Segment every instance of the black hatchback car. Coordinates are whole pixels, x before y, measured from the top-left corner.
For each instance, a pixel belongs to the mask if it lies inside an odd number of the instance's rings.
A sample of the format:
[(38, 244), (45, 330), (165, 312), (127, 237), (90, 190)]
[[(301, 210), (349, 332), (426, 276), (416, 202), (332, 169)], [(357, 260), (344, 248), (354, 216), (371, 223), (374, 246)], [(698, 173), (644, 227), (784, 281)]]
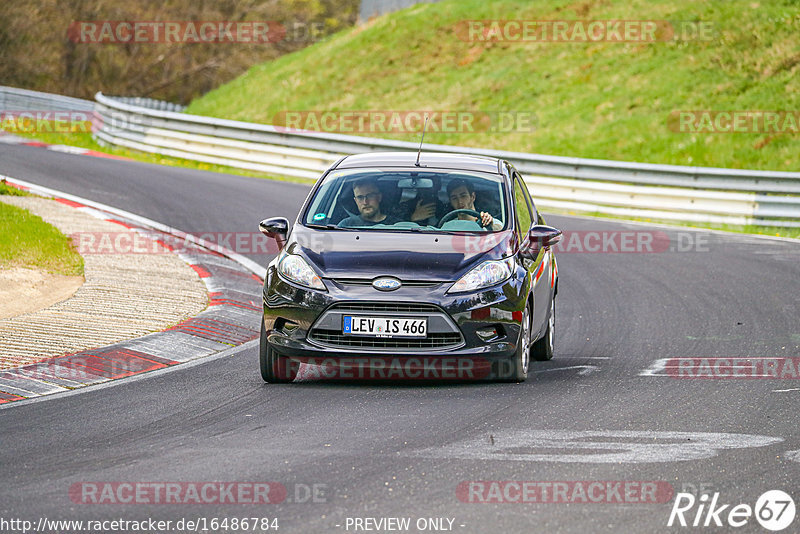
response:
[(312, 367), (317, 375), (336, 378), (437, 379), (490, 378), (505, 381), (522, 381), (527, 378), (530, 360), (547, 360), (553, 357), (556, 297), (558, 290), (558, 271), (552, 246), (561, 239), (561, 231), (546, 225), (531, 199), (522, 177), (508, 161), (456, 153), (366, 153), (342, 158), (328, 169), (314, 186), (292, 228), (285, 217), (262, 220), (259, 230), (278, 241), (280, 252), (268, 267), (263, 290), (264, 313), (261, 327), (260, 366), (262, 378), (269, 383), (294, 381), (302, 362)]

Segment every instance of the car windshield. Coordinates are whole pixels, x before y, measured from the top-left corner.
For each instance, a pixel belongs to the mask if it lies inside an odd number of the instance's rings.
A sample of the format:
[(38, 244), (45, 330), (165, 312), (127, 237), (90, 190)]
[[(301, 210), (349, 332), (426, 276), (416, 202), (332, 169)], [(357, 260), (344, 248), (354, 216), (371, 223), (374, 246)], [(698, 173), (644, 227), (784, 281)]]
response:
[(506, 193), (500, 175), (466, 171), (398, 170), (372, 169), (345, 169), (331, 172), (316, 191), (303, 220), (307, 226), (320, 226), (333, 229), (349, 229), (445, 232), (495, 232), (505, 229), (508, 224)]

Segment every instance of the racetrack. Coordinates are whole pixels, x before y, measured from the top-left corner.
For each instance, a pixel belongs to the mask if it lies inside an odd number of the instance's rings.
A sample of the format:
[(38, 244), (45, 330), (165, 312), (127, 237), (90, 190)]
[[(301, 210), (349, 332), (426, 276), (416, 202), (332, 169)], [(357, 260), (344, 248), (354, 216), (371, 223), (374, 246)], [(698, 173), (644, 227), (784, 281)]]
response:
[[(0, 475), (0, 517), (27, 519), (148, 519), (278, 517), (281, 532), (346, 532), (347, 517), (450, 518), (455, 532), (667, 532), (672, 503), (476, 503), (457, 490), (463, 481), (655, 481), (669, 484), (675, 492), (701, 487), (719, 494), (720, 504), (754, 503), (763, 492), (778, 489), (800, 498), (800, 463), (786, 452), (800, 450), (800, 381), (790, 378), (684, 379), (672, 378), (658, 361), (679, 357), (770, 358), (800, 357), (800, 243), (549, 215), (549, 224), (574, 232), (664, 231), (678, 250), (648, 253), (560, 253), (556, 358), (533, 366), (534, 376), (523, 384), (463, 383), (344, 383), (321, 379), (288, 385), (265, 385), (258, 374), (257, 347), (251, 343), (231, 355), (117, 382), (112, 386), (0, 409)], [(281, 215), (293, 219), (309, 189), (303, 185), (63, 154), (32, 147), (0, 145), (0, 173), (108, 204), (190, 232), (251, 232), (262, 218)], [(69, 489), (83, 482), (277, 482), (288, 488), (288, 500), (275, 504), (84, 504), (71, 501)], [(306, 488), (317, 484), (318, 498), (302, 502)], [(754, 518), (741, 532), (763, 532)], [(265, 263), (264, 255), (247, 255)], [(697, 507), (685, 516), (693, 521)]]

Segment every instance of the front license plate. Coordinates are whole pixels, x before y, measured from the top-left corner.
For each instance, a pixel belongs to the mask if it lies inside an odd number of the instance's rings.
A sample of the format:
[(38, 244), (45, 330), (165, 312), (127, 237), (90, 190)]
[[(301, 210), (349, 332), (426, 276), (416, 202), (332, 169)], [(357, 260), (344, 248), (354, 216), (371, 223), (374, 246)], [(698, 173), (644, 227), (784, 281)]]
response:
[(383, 316), (379, 317), (357, 316), (344, 316), (343, 327), (343, 333), (349, 335), (373, 336), (382, 337), (426, 337), (427, 331), (427, 319), (411, 318), (400, 318)]

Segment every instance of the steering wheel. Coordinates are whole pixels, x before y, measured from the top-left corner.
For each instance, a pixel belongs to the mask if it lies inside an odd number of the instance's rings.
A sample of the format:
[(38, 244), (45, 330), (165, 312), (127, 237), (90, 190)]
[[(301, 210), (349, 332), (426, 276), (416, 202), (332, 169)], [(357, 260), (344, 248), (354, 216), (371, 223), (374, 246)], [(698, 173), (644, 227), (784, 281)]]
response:
[(480, 217), (480, 213), (474, 210), (470, 209), (457, 209), (451, 211), (442, 217), (438, 225), (441, 228), (442, 225), (454, 219), (459, 215), (463, 213), (477, 218), (476, 222), (479, 226), (483, 227)]

